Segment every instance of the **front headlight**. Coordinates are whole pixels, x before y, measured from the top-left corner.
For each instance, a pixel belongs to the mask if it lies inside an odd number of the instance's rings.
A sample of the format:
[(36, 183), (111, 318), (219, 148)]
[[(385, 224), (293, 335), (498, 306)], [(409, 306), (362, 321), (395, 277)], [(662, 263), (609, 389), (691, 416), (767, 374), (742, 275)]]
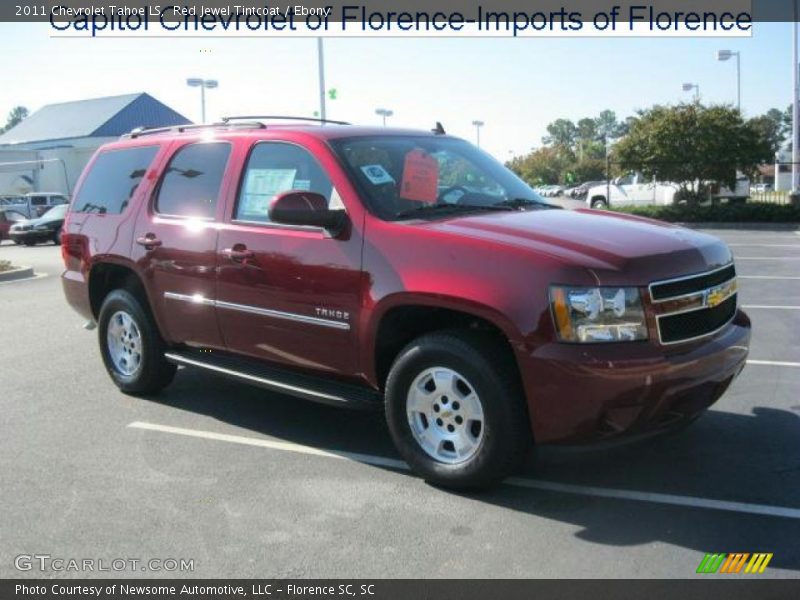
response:
[(602, 287), (582, 287), (550, 286), (550, 300), (556, 331), (561, 342), (595, 343), (646, 340), (648, 336), (645, 317), (638, 288)]
[(35, 226), (34, 229), (38, 231), (46, 231), (51, 230), (53, 229), (51, 224), (41, 224)]

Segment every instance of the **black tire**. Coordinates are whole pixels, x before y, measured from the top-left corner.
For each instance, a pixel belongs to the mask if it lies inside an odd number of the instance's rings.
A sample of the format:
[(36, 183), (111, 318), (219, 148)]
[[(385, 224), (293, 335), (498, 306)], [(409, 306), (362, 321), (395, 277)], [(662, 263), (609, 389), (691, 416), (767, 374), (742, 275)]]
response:
[(36, 245), (36, 243), (37, 242), (28, 240), (29, 241), (23, 241), (23, 244), (28, 247), (31, 247)]
[(59, 227), (54, 233), (53, 238), (53, 240), (54, 244), (60, 246), (61, 242), (62, 228)]
[[(107, 295), (102, 305), (98, 321), (98, 339), (104, 364), (111, 378), (120, 390), (128, 394), (153, 394), (167, 386), (172, 380), (176, 371), (176, 366), (170, 363), (164, 358), (165, 346), (149, 310), (129, 291), (118, 288)], [(141, 348), (139, 353), (140, 361), (134, 373), (126, 374), (112, 361), (108, 338), (108, 331), (111, 318), (122, 311), (130, 316), (138, 330)]]
[[(391, 369), (386, 382), (386, 417), (393, 440), (398, 450), (414, 471), (430, 483), (454, 489), (480, 489), (493, 486), (519, 468), (528, 457), (532, 446), (530, 422), (512, 353), (492, 335), (474, 331), (451, 330), (425, 335), (412, 342), (400, 352)], [(435, 366), (451, 370), (463, 376), (479, 396), (483, 411), (482, 438), (474, 454), (465, 460), (454, 464), (438, 460), (429, 454), (415, 438), (406, 409), (409, 391), (416, 378)]]
[(593, 198), (591, 204), (591, 208), (598, 210), (605, 210), (608, 208), (608, 204), (605, 199), (601, 198)]

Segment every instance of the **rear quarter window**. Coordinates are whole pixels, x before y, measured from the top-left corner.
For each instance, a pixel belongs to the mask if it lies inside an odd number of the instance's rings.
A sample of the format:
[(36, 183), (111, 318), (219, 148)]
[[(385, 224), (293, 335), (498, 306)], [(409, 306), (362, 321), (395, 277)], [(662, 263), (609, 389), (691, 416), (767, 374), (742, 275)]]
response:
[(103, 151), (93, 163), (73, 203), (73, 211), (103, 214), (119, 214), (124, 211), (159, 150), (159, 145), (142, 147)]

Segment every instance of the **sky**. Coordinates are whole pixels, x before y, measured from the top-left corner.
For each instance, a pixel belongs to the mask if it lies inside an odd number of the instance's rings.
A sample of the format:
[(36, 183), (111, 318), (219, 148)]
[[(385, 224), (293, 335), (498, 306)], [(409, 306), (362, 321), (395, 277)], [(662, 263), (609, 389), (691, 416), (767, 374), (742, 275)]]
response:
[[(677, 103), (692, 96), (680, 89), (684, 82), (699, 83), (702, 100), (709, 103), (736, 103), (736, 61), (717, 62), (716, 51), (723, 48), (742, 52), (742, 108), (751, 117), (774, 107), (783, 109), (791, 103), (791, 23), (755, 23), (752, 38), (498, 39), (325, 39), (326, 87), (337, 89), (337, 99), (328, 102), (328, 117), (360, 124), (380, 124), (375, 108), (384, 107), (395, 111), (389, 125), (428, 129), (441, 120), (447, 132), (475, 141), (474, 119), (484, 121), (480, 145), (502, 161), (540, 146), (547, 124), (558, 118), (581, 119), (611, 108), (621, 119), (655, 103)], [(34, 111), (44, 104), (144, 91), (195, 121), (200, 121), (200, 90), (186, 86), (187, 77), (217, 78), (220, 87), (207, 92), (207, 119), (239, 114), (280, 114), (310, 116), (318, 109), (317, 48), (315, 39), (198, 39), (52, 38), (49, 23), (0, 24), (0, 55), (8, 58), (0, 69), (0, 121), (17, 104)]]

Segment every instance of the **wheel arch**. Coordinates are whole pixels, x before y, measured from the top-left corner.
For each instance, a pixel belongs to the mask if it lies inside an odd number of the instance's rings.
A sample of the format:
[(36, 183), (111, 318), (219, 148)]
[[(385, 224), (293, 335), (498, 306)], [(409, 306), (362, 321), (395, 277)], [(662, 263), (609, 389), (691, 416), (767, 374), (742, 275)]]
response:
[(161, 334), (163, 335), (163, 328), (156, 311), (154, 310), (144, 281), (134, 263), (130, 261), (117, 259), (110, 259), (95, 262), (91, 267), (88, 274), (88, 284), (90, 307), (93, 318), (97, 320), (105, 297), (112, 291), (116, 289), (124, 289), (130, 292), (141, 302), (143, 307), (153, 318)]
[(491, 308), (478, 305), (463, 306), (463, 300), (447, 299), (440, 296), (412, 295), (401, 294), (394, 298), (388, 299), (375, 312), (367, 329), (368, 333), (362, 362), (367, 379), (377, 387), (383, 389), (390, 368), (400, 351), (413, 340), (428, 333), (450, 329), (471, 329), (484, 331), (496, 338), (509, 352), (513, 360), (515, 371), (519, 377), (519, 368), (513, 346), (522, 339), (511, 322)]

